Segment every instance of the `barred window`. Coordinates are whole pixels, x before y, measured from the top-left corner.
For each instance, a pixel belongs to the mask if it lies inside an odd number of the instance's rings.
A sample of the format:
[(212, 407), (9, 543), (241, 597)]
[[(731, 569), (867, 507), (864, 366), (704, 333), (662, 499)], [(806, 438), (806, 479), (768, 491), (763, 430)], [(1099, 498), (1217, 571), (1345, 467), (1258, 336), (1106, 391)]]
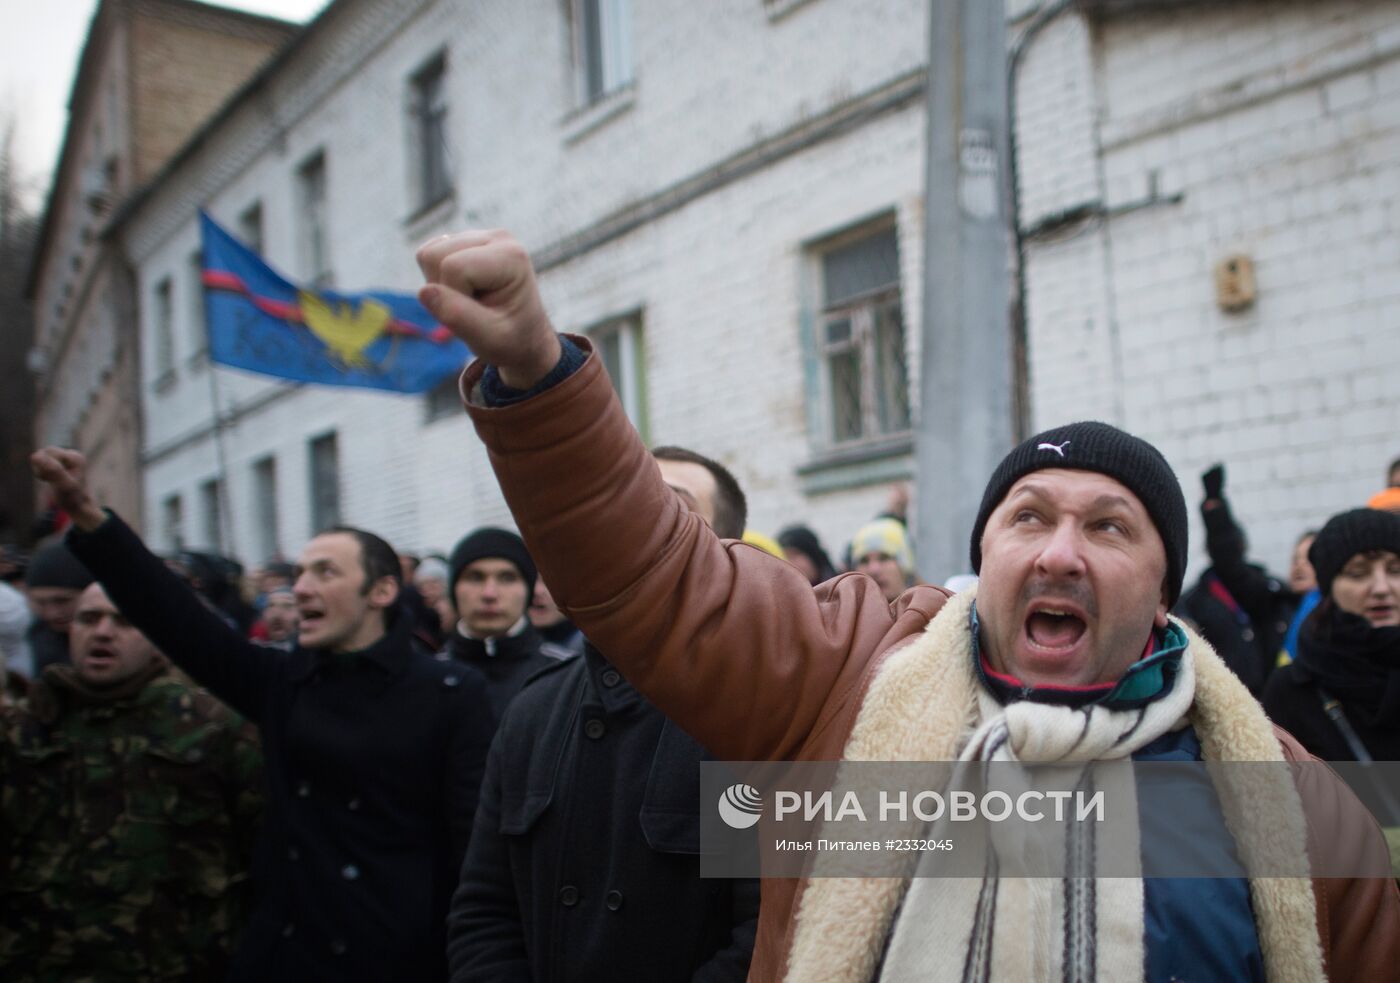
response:
[(594, 102), (611, 92), (632, 82), (632, 68), (629, 0), (573, 0), (573, 25), (576, 75), (579, 101), (584, 105)]
[(325, 154), (319, 150), (305, 161), (298, 170), (299, 203), (302, 262), (307, 280), (314, 286), (329, 286), (332, 279), (328, 246), (327, 211), (327, 184)]
[(417, 206), (425, 208), (448, 196), (452, 190), (448, 156), (446, 123), (447, 109), (445, 82), (446, 61), (442, 54), (437, 54), (410, 79), (411, 120), (413, 132), (413, 147), (417, 176)]
[(162, 534), (166, 548), (171, 551), (177, 551), (184, 548), (185, 542), (183, 531), (183, 510), (181, 497), (176, 493), (165, 498), (162, 504)]
[(238, 221), (239, 234), (244, 244), (251, 250), (262, 256), (264, 249), (264, 228), (263, 211), (261, 202), (257, 201), (248, 206), (239, 216)]
[(157, 385), (174, 372), (174, 313), (172, 280), (166, 276), (155, 286), (154, 307), (154, 367)]
[(608, 373), (625, 412), (645, 442), (648, 438), (642, 320), (640, 312), (609, 319), (590, 328), (586, 332)]
[(337, 434), (332, 432), (310, 440), (310, 509), (313, 533), (341, 524), (339, 472)]
[(253, 466), (255, 522), (254, 534), (260, 560), (264, 561), (280, 555), (278, 531), (279, 516), (278, 512), (276, 459), (270, 455), (256, 461)]
[(852, 240), (847, 238), (819, 252), (822, 291), (821, 308), (817, 323), (817, 346), (823, 365), (823, 403), (827, 426), (826, 441), (834, 446), (908, 431), (911, 427), (904, 322), (901, 299), (896, 231), (891, 225)]
[(203, 533), (204, 544), (211, 550), (218, 553), (224, 552), (223, 523), (221, 493), (221, 482), (217, 479), (211, 479), (200, 485), (200, 495), (202, 502), (204, 526)]

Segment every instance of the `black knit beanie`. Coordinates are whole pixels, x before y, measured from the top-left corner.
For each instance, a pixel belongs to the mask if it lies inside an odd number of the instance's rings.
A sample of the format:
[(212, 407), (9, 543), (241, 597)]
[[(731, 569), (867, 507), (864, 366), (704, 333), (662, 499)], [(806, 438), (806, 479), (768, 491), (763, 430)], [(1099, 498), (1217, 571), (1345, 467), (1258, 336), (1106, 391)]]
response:
[(29, 588), (41, 587), (63, 588), (83, 590), (95, 579), (85, 566), (61, 543), (55, 542), (41, 548), (33, 554), (25, 573), (25, 583)]
[(449, 563), (448, 594), (456, 608), (455, 586), (459, 577), (468, 565), (477, 560), (487, 558), (500, 558), (512, 563), (519, 571), (527, 587), (527, 606), (531, 603), (537, 576), (537, 569), (522, 540), (517, 534), (500, 528), (485, 527), (472, 531), (455, 545)]
[(1383, 550), (1400, 554), (1400, 514), (1376, 509), (1360, 508), (1337, 514), (1330, 518), (1318, 533), (1309, 549), (1309, 559), (1314, 569), (1321, 594), (1329, 597), (1332, 581), (1352, 557), (1372, 550)]
[(1164, 542), (1168, 570), (1166, 581), (1169, 605), (1174, 605), (1180, 594), (1188, 556), (1188, 521), (1185, 500), (1176, 476), (1160, 452), (1147, 442), (1102, 422), (1078, 422), (1054, 428), (1032, 437), (1012, 450), (996, 469), (985, 490), (972, 533), (970, 555), (973, 572), (980, 573), (982, 536), (989, 517), (1016, 481), (1027, 474), (1041, 469), (1060, 468), (1099, 472), (1122, 483), (1142, 502)]

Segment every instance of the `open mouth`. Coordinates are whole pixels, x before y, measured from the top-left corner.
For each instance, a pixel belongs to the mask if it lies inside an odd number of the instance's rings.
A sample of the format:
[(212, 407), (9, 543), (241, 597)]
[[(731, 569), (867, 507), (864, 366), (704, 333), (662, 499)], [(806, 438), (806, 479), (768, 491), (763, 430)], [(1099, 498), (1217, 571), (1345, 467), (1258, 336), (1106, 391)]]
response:
[(1046, 650), (1063, 651), (1072, 648), (1083, 636), (1087, 627), (1082, 617), (1070, 610), (1046, 606), (1034, 609), (1028, 616), (1025, 623), (1026, 636), (1033, 646)]
[(300, 626), (303, 630), (308, 628), (312, 628), (320, 624), (324, 617), (324, 613), (316, 610), (311, 610), (303, 609), (299, 611), (300, 619)]
[(88, 651), (84, 661), (90, 666), (100, 666), (112, 663), (116, 660), (116, 653), (110, 649), (102, 646), (95, 646)]

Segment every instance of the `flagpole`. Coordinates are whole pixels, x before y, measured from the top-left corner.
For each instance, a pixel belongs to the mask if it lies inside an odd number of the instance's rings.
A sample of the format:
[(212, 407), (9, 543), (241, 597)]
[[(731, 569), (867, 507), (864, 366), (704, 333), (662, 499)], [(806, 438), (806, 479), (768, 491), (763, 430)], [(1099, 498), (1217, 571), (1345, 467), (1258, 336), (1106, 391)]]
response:
[[(231, 491), (229, 485), (229, 473), (224, 436), (224, 421), (216, 375), (217, 371), (216, 364), (209, 360), (206, 366), (209, 379), (210, 400), (214, 419), (214, 436), (219, 476), (216, 487), (220, 511), (220, 535), (225, 542), (217, 545), (223, 554), (232, 558), (234, 546), (232, 531)], [(206, 316), (206, 359), (208, 352), (208, 320)]]
[[(219, 534), (224, 543), (217, 544), (221, 553), (232, 558), (234, 548), (230, 480), (224, 436), (224, 420), (216, 375), (217, 367), (212, 358), (212, 327), (207, 295), (208, 288), (201, 282), (206, 368), (208, 375), (210, 402), (213, 415), (214, 435), (218, 473), (216, 496), (219, 506)], [(203, 237), (201, 233), (200, 267), (202, 280), (207, 263)], [(205, 209), (202, 205), (199, 212), (204, 213)]]

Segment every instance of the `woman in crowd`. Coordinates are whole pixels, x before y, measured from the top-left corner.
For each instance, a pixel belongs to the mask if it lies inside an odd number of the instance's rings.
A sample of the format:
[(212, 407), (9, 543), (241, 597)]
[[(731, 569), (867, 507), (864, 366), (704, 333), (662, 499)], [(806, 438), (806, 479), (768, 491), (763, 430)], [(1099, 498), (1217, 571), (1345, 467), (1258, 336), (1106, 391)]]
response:
[[(1273, 721), (1291, 733), (1313, 754), (1328, 761), (1400, 761), (1400, 514), (1371, 509), (1357, 509), (1332, 517), (1319, 532), (1309, 552), (1322, 600), (1301, 627), (1296, 661), (1273, 672), (1262, 702)], [(1394, 815), (1400, 802), (1400, 789), (1385, 788), (1356, 789), (1384, 825), (1400, 824), (1400, 815)]]

